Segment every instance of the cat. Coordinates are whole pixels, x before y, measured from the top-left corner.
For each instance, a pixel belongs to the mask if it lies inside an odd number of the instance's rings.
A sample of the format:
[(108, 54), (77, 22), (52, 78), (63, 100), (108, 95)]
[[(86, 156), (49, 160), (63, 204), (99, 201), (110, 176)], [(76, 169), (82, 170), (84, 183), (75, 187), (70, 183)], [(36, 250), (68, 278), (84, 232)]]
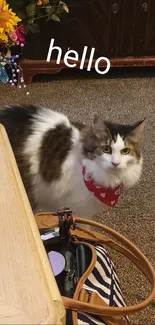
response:
[(63, 114), (46, 108), (42, 108), (31, 105), (24, 106), (16, 105), (0, 109), (0, 123), (4, 125), (10, 141), (32, 208), (36, 212), (40, 210), (47, 211), (55, 211), (66, 206), (71, 208), (78, 216), (89, 218), (102, 211), (107, 206), (115, 206), (124, 187), (132, 187), (139, 181), (142, 171), (142, 166), (143, 160), (140, 147), (142, 132), (145, 124), (145, 120), (139, 121), (132, 125), (124, 125), (112, 123), (105, 121), (99, 116), (95, 115), (91, 126), (80, 122), (71, 121)]

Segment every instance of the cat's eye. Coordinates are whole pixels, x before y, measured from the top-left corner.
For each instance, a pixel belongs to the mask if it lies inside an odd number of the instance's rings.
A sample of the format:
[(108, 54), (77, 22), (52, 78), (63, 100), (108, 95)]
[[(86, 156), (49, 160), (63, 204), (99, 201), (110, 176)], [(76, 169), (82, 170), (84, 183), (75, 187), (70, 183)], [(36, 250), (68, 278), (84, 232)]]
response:
[(111, 153), (111, 147), (108, 145), (104, 145), (106, 146), (102, 146), (102, 150), (103, 152), (109, 154), (107, 153)]
[(130, 153), (130, 149), (129, 148), (125, 148), (121, 150), (121, 154), (126, 155)]

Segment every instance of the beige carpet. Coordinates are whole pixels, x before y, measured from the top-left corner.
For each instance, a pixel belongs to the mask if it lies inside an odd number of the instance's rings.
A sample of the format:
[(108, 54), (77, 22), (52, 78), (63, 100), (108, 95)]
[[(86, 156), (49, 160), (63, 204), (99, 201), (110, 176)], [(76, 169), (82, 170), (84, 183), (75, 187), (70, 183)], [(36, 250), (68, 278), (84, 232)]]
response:
[[(98, 220), (112, 227), (126, 236), (141, 249), (155, 266), (155, 194), (154, 190), (155, 182), (155, 84), (154, 72), (150, 75), (145, 70), (142, 74), (136, 70), (132, 75), (123, 73), (120, 79), (118, 71), (109, 78), (96, 78), (92, 75), (88, 74), (84, 76), (76, 74), (71, 77), (66, 78), (62, 75), (46, 80), (35, 82), (26, 89), (31, 93), (27, 96), (22, 90), (18, 90), (7, 85), (0, 84), (0, 106), (16, 103), (31, 103), (49, 107), (67, 113), (70, 117), (82, 120), (87, 122), (91, 120), (92, 116), (96, 112), (104, 117), (104, 118), (119, 122), (132, 122), (145, 117), (147, 122), (142, 143), (144, 156), (144, 163), (143, 174), (140, 183), (133, 189), (125, 193), (122, 197), (118, 206), (113, 210), (111, 210), (98, 217)], [(118, 254), (112, 253), (118, 269), (118, 273), (121, 280), (124, 293), (128, 303), (139, 302), (146, 296), (149, 287), (142, 275), (133, 267), (131, 263), (127, 263), (125, 259), (120, 257)], [(143, 312), (132, 316), (132, 324), (137, 325), (155, 325), (155, 301)]]

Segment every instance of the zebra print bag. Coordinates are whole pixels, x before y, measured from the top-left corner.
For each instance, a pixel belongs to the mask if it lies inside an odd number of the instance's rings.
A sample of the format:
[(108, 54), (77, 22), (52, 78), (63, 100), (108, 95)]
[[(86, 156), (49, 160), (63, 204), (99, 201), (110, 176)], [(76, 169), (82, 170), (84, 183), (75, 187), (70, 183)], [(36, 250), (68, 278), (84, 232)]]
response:
[[(91, 271), (81, 289), (89, 293), (94, 293), (104, 301), (108, 306), (119, 307), (123, 307), (126, 305), (120, 288), (120, 284), (118, 279), (114, 265), (109, 256), (107, 252), (103, 246), (98, 246), (98, 245), (94, 247), (96, 254), (96, 262), (94, 267), (92, 271)], [(92, 316), (91, 314), (81, 312), (76, 314), (74, 318), (74, 324), (85, 325), (107, 325), (107, 321), (106, 323), (103, 319), (104, 318)], [(126, 324), (129, 318), (125, 318), (122, 322), (122, 318), (120, 324)]]
[[(66, 308), (66, 325), (125, 325), (129, 324), (128, 315), (139, 311), (147, 307), (150, 302), (155, 298), (155, 272), (153, 267), (144, 255), (131, 242), (115, 231), (108, 227), (91, 220), (75, 217), (69, 209), (64, 209), (56, 214), (52, 213), (41, 213), (36, 215), (36, 221), (40, 232), (52, 231), (59, 226), (59, 235), (56, 239), (52, 234), (52, 241), (50, 238), (46, 247), (47, 252), (52, 249), (62, 253), (66, 261), (65, 268), (60, 277), (56, 279), (62, 298), (64, 304)], [(115, 267), (110, 257), (105, 248), (105, 245), (124, 255), (129, 259), (140, 269), (151, 284), (151, 291), (147, 298), (139, 304), (131, 306), (126, 306), (121, 290)], [(97, 227), (113, 236), (117, 241), (101, 233), (91, 230), (87, 230), (77, 227), (79, 223), (91, 225)]]

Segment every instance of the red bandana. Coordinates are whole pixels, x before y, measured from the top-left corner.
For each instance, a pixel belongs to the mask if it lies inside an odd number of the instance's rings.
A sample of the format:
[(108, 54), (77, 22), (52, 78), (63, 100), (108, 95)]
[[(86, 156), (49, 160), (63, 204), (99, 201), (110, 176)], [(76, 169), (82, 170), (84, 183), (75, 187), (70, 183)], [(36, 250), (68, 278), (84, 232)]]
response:
[(121, 193), (122, 187), (123, 187), (122, 184), (114, 188), (107, 188), (95, 185), (94, 181), (88, 176), (86, 174), (86, 170), (84, 166), (82, 169), (82, 171), (85, 184), (89, 191), (93, 193), (97, 199), (98, 199), (103, 203), (108, 206), (113, 207), (117, 204), (119, 197)]

